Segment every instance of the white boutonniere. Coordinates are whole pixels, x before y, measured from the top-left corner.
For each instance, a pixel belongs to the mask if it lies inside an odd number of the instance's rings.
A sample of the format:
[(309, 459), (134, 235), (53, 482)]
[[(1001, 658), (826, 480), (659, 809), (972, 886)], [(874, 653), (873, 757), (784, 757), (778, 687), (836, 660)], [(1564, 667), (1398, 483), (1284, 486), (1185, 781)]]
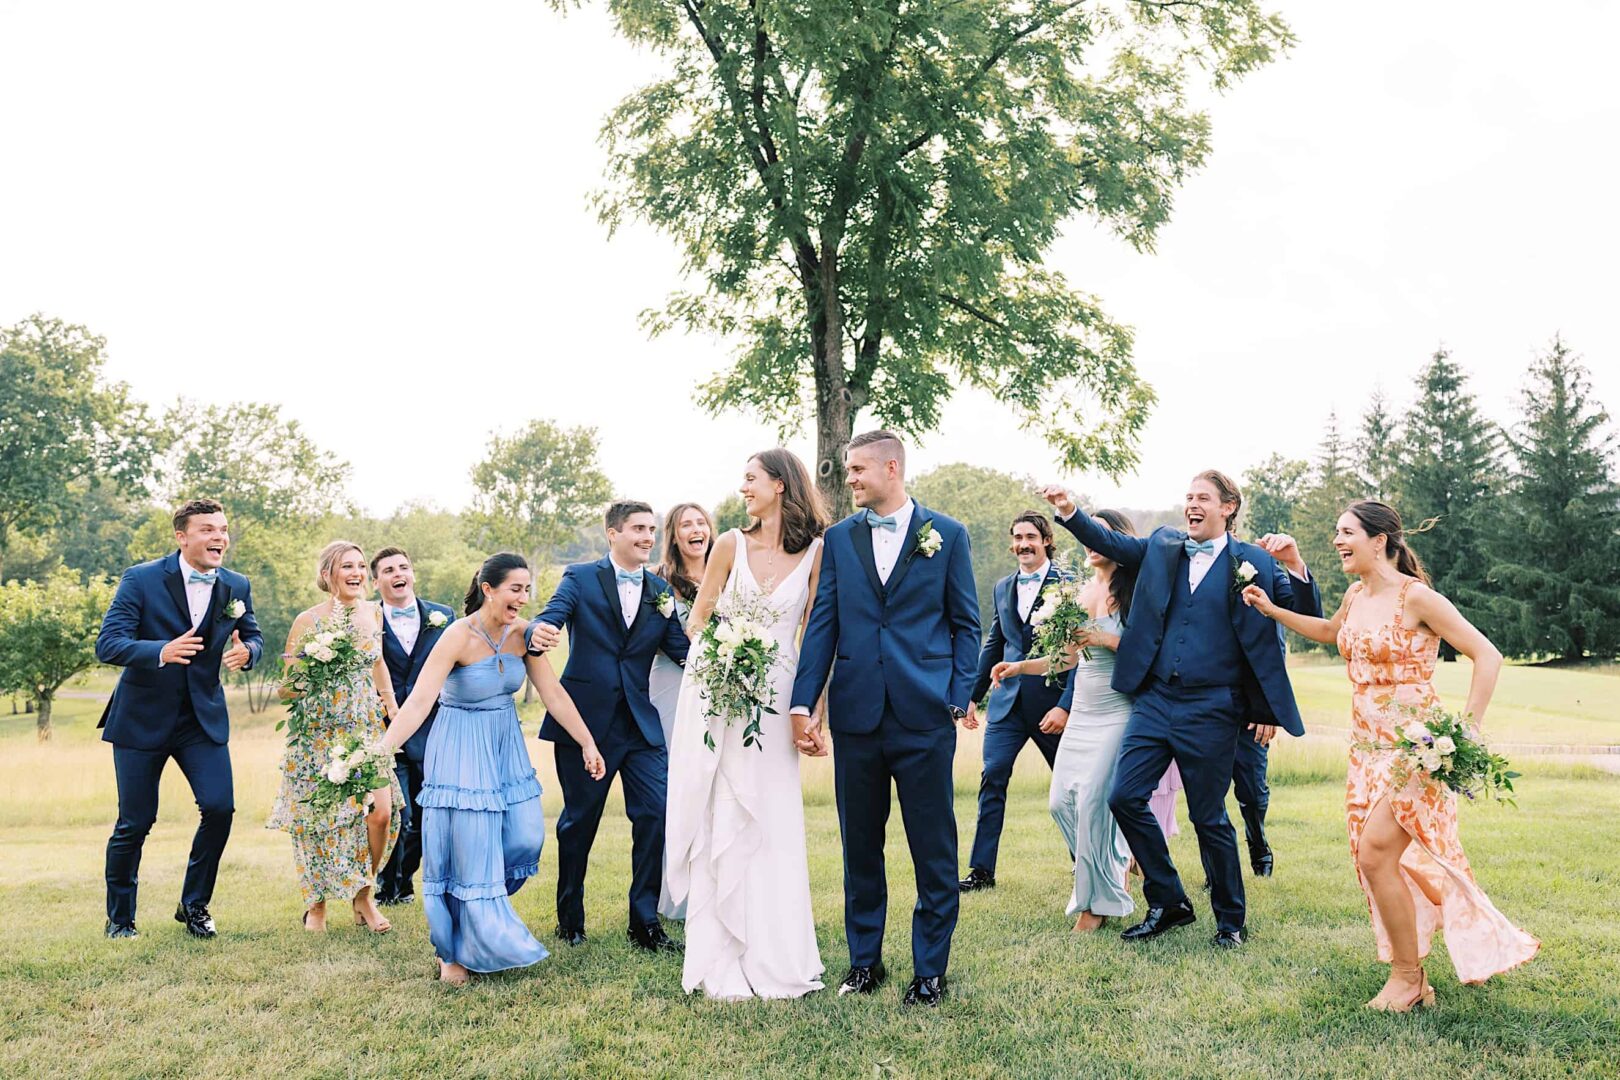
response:
[(1234, 592), (1240, 595), (1246, 586), (1255, 583), (1258, 573), (1256, 567), (1250, 562), (1246, 560), (1236, 566), (1234, 572)]
[(437, 629), (441, 629), (449, 622), (448, 617), (441, 611), (437, 610), (433, 610), (428, 613), (427, 623), (430, 628)]
[(224, 611), (223, 618), (233, 620), (241, 618), (245, 612), (245, 603), (239, 599), (233, 599), (225, 606)]
[(675, 599), (673, 594), (670, 590), (665, 590), (657, 595), (655, 602), (658, 611), (663, 618), (668, 618), (675, 612)]
[(931, 558), (938, 553), (942, 546), (942, 538), (935, 532), (931, 521), (923, 524), (916, 534), (917, 546), (916, 550), (926, 558)]

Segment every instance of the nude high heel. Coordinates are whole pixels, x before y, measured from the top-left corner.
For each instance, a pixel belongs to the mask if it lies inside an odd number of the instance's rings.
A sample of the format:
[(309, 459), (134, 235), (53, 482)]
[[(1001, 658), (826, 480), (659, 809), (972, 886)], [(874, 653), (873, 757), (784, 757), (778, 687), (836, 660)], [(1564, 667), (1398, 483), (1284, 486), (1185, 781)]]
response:
[(1435, 1008), (1436, 996), (1421, 965), (1415, 965), (1411, 968), (1396, 968), (1392, 966), (1392, 970), (1398, 970), (1403, 974), (1417, 973), (1419, 985), (1415, 992), (1405, 1000), (1395, 1000), (1385, 999), (1381, 994), (1365, 1004), (1371, 1010), (1399, 1013), (1407, 1013), (1420, 1006), (1427, 1008)]

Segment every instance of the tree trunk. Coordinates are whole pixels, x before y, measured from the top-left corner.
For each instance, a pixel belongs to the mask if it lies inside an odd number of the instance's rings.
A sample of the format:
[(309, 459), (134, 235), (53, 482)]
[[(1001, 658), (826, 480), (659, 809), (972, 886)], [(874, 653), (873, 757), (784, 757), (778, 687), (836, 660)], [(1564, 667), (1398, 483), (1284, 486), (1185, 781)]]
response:
[(807, 293), (814, 360), (817, 418), (817, 454), (813, 470), (818, 489), (833, 520), (839, 520), (853, 511), (852, 495), (844, 481), (844, 452), (852, 436), (856, 411), (845, 375), (842, 316), (838, 302), (835, 256), (824, 253), (819, 276)]
[(36, 726), (37, 742), (42, 743), (50, 742), (52, 736), (51, 720), (52, 712), (52, 698), (46, 696), (42, 696), (38, 699), (37, 706)]

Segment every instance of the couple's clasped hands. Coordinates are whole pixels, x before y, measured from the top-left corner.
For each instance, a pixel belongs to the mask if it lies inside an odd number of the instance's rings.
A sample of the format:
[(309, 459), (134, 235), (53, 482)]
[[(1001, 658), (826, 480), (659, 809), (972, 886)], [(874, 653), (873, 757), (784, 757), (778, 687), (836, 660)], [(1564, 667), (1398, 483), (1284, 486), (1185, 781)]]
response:
[(804, 756), (817, 757), (826, 756), (828, 752), (826, 737), (822, 729), (822, 721), (820, 716), (794, 711), (790, 716), (792, 726), (794, 745)]

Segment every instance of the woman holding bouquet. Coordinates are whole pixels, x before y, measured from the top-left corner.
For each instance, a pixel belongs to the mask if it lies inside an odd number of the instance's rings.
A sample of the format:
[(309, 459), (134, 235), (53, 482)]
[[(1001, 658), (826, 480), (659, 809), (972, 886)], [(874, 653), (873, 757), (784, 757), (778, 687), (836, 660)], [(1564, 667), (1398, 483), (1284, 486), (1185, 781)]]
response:
[[(1053, 816), (1075, 856), (1074, 888), (1068, 908), (1076, 932), (1092, 932), (1102, 927), (1108, 918), (1129, 915), (1135, 907), (1125, 880), (1131, 853), (1107, 803), (1119, 752), (1132, 706), (1131, 698), (1111, 688), (1115, 654), (1129, 611), (1137, 574), (1094, 551), (1086, 556), (1092, 574), (1081, 587), (1078, 601), (1092, 619), (1062, 657), (1038, 657), (994, 666), (991, 679), (998, 685), (1007, 678), (1074, 669), (1071, 706), (1054, 761), (1049, 804)], [(1121, 512), (1104, 509), (1095, 516), (1104, 527), (1128, 535), (1137, 535), (1130, 520)]]
[(1380, 959), (1391, 965), (1387, 983), (1367, 1007), (1400, 1013), (1435, 1001), (1422, 965), (1435, 930), (1441, 928), (1460, 981), (1474, 984), (1526, 962), (1537, 953), (1540, 943), (1501, 915), (1477, 884), (1459, 840), (1456, 794), (1425, 771), (1404, 769), (1393, 746), (1413, 720), (1408, 711), (1436, 705), (1438, 699), (1431, 682), (1442, 639), (1475, 662), (1465, 711), (1477, 723), (1482, 720), (1502, 664), (1501, 654), (1446, 598), (1432, 589), (1417, 557), (1407, 545), (1398, 513), (1380, 501), (1353, 502), (1337, 521), (1335, 545), (1346, 573), (1356, 577), (1332, 619), (1309, 618), (1277, 607), (1254, 585), (1243, 590), (1244, 602), (1312, 640), (1339, 645), (1352, 686), (1352, 733), (1346, 801), (1351, 853), (1369, 905)]
[(447, 627), (428, 659), (404, 708), (393, 718), (381, 743), (385, 752), (396, 752), (422, 724), (436, 699), (440, 708), (427, 745), (420, 805), (423, 815), (423, 905), (442, 981), (464, 985), (472, 972), (489, 972), (531, 965), (550, 955), (518, 917), (509, 898), (537, 869), (545, 831), (539, 784), (525, 746), (513, 696), (527, 676), (533, 679), (548, 712), (581, 746), (586, 773), (599, 781), (605, 765), (588, 728), (544, 656), (526, 656), (521, 634), (512, 634), (530, 597), (531, 576), (524, 558), (503, 552), (487, 559), (472, 581), (465, 602), (466, 617)]
[(318, 558), (317, 585), (331, 598), (295, 617), (283, 659), (295, 666), (282, 688), (282, 698), (290, 703), (293, 728), (282, 762), (282, 783), (267, 826), (291, 833), (305, 910), (301, 924), (311, 932), (325, 931), (328, 898), (349, 899), (356, 923), (381, 934), (391, 926), (373, 902), (374, 879), (399, 831), (402, 794), (390, 771), (389, 784), (369, 794), (365, 807), (348, 798), (329, 806), (310, 802), (328, 763), (329, 749), (338, 741), (369, 743), (381, 737), (385, 710), (390, 716), (398, 709), (381, 653), (382, 624), (379, 605), (365, 601), (368, 578), (366, 557), (357, 544), (340, 540), (329, 543)]

